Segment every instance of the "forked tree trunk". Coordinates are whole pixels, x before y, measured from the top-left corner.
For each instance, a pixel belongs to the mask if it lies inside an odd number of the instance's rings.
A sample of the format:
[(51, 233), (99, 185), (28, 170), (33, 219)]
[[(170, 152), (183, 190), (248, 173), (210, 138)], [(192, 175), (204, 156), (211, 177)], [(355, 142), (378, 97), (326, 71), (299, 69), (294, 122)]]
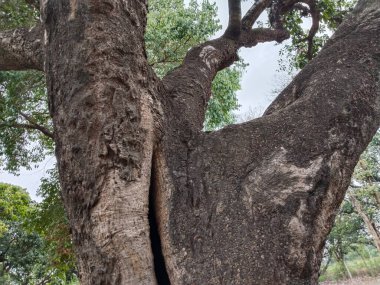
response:
[[(270, 40), (282, 41), (289, 36), (284, 30), (255, 29), (245, 26), (253, 23), (258, 11), (264, 10), (268, 1), (259, 1), (240, 26), (238, 5), (234, 5), (229, 28), (223, 37), (205, 43), (189, 51), (182, 65), (162, 80), (158, 80), (148, 65), (144, 49), (144, 32), (147, 11), (146, 0), (50, 0), (43, 3), (45, 62), (51, 113), (54, 121), (56, 149), (64, 201), (70, 222), (79, 265), (81, 283), (85, 285), (104, 284), (255, 284), (259, 285), (288, 284), (316, 284), (325, 240), (348, 185), (355, 163), (379, 126), (380, 110), (379, 78), (380, 64), (380, 2), (376, 0), (361, 0), (352, 16), (345, 21), (317, 58), (313, 60), (277, 98), (262, 118), (209, 133), (202, 132), (205, 111), (210, 95), (211, 82), (218, 71), (233, 63), (239, 48)], [(25, 51), (17, 50), (10, 39), (0, 42), (3, 56), (30, 57), (29, 48), (40, 43), (24, 44)], [(38, 54), (24, 67), (42, 69)], [(0, 69), (22, 69), (17, 65), (0, 61)], [(159, 267), (167, 272), (159, 274)]]

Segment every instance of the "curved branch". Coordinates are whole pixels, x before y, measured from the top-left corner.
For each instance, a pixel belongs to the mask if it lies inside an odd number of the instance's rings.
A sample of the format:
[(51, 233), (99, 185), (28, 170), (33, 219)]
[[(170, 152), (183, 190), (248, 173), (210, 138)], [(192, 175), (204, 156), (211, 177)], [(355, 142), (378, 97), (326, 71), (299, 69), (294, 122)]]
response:
[(270, 5), (271, 1), (272, 0), (256, 0), (255, 2), (245, 15), (242, 20), (242, 28), (245, 29), (251, 29), (253, 25), (259, 17), (264, 10)]
[(309, 32), (307, 39), (308, 43), (308, 47), (307, 56), (308, 60), (311, 60), (313, 57), (313, 41), (314, 37), (318, 31), (319, 29), (320, 16), (320, 12), (317, 6), (315, 1), (310, 1), (309, 4), (310, 9), (310, 13), (312, 17), (312, 25)]
[(285, 40), (289, 38), (290, 34), (289, 33), (286, 29), (279, 29), (261, 28), (257, 28), (249, 31), (245, 31), (242, 35), (239, 42), (241, 46), (248, 47), (252, 47), (260, 43), (266, 42), (275, 41), (278, 43), (280, 43)]
[(54, 139), (54, 134), (47, 128), (39, 124), (35, 121), (35, 119), (28, 115), (22, 112), (20, 112), (20, 114), (25, 120), (29, 122), (31, 127), (35, 129), (40, 131), (41, 132), (45, 135), (53, 139)]
[(20, 112), (21, 117), (23, 117), (28, 123), (8, 122), (0, 117), (0, 127), (13, 128), (29, 129), (33, 130), (37, 130), (39, 131), (46, 136), (52, 139), (54, 139), (54, 133), (51, 131), (46, 127), (37, 123), (35, 119), (28, 115), (22, 112)]
[(14, 128), (23, 129), (37, 130), (39, 131), (46, 136), (52, 139), (54, 139), (54, 135), (51, 131), (44, 127), (40, 125), (36, 124), (17, 123), (16, 123), (0, 123), (0, 127)]
[(43, 71), (43, 46), (42, 42), (43, 36), (43, 31), (42, 27), (38, 26), (30, 29), (22, 28), (0, 32), (0, 70), (17, 70), (34, 69)]

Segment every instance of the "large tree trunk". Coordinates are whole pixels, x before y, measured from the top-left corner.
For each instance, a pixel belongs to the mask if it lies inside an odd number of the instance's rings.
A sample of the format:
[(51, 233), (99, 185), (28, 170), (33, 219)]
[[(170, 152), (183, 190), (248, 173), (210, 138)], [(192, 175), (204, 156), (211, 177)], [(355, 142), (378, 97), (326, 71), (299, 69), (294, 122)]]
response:
[[(325, 240), (350, 181), (351, 174), (359, 156), (373, 136), (380, 123), (379, 77), (380, 65), (380, 4), (379, 0), (361, 0), (352, 16), (345, 21), (317, 58), (313, 60), (277, 98), (262, 118), (209, 133), (202, 132), (205, 111), (210, 95), (210, 85), (216, 73), (235, 61), (238, 49), (271, 40), (282, 41), (290, 35), (282, 29), (253, 29), (249, 28), (268, 4), (269, 0), (257, 1), (240, 23), (239, 0), (230, 0), (230, 26), (221, 38), (207, 42), (190, 50), (183, 64), (162, 80), (158, 80), (148, 65), (144, 49), (144, 32), (147, 9), (145, 0), (43, 0), (44, 53), (51, 114), (53, 118), (56, 149), (63, 197), (69, 219), (78, 260), (82, 284), (259, 284), (316, 284)], [(42, 64), (39, 53), (23, 65), (22, 57), (27, 57), (31, 46), (37, 49), (41, 42), (29, 42), (26, 35), (22, 53), (7, 41), (0, 42), (0, 49), (17, 59), (16, 63), (0, 62), (1, 69), (41, 68)], [(297, 1), (283, 0), (289, 7)], [(159, 273), (160, 268), (167, 268), (163, 275)]]
[(53, 118), (55, 131), (56, 150), (63, 196), (71, 226), (82, 284), (156, 284), (155, 278), (149, 231), (148, 212), (152, 154), (155, 137), (153, 120), (155, 79), (147, 67), (143, 38), (146, 16), (146, 4), (142, 1), (92, 1), (48, 1), (44, 12), (46, 31), (45, 35), (46, 57), (45, 71), (47, 75), (51, 114)]

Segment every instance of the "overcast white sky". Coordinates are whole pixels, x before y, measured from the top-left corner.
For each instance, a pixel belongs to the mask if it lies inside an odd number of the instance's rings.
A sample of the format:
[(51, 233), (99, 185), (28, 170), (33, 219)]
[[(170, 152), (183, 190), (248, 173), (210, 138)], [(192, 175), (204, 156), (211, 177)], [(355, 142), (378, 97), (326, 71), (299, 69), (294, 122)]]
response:
[[(281, 47), (272, 43), (261, 44), (251, 49), (244, 49), (240, 52), (240, 56), (249, 64), (242, 78), (242, 90), (238, 92), (238, 97), (241, 107), (238, 114), (243, 114), (248, 112), (260, 115), (270, 103), (274, 96), (273, 90), (279, 87), (280, 82), (287, 80), (287, 74), (277, 72), (278, 67), (279, 51)], [(14, 176), (4, 172), (0, 172), (0, 181), (13, 184), (18, 185), (27, 189), (33, 199), (38, 201), (41, 199), (35, 195), (38, 188), (40, 179), (45, 173), (54, 163), (54, 158), (51, 158), (41, 163), (39, 168), (34, 169), (31, 171), (22, 170), (19, 176)], [(228, 0), (216, 0), (218, 7), (218, 15), (224, 28), (228, 22)], [(253, 0), (243, 2), (243, 13), (252, 4)]]

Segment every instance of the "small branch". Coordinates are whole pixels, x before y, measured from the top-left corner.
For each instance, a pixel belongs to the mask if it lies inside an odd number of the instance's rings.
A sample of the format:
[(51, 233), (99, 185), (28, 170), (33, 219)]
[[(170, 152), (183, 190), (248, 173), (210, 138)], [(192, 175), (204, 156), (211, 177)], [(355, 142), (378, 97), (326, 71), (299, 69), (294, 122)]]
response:
[(53, 139), (54, 139), (54, 136), (52, 132), (51, 132), (46, 128), (42, 126), (38, 125), (29, 124), (17, 123), (0, 123), (0, 127), (18, 128), (27, 129), (31, 129), (38, 130), (44, 134), (45, 135)]
[(43, 31), (42, 27), (38, 26), (30, 29), (22, 28), (13, 30), (0, 32), (0, 70), (17, 70), (34, 69), (43, 71), (43, 46), (42, 42), (43, 36)]
[(264, 10), (270, 5), (271, 1), (272, 0), (255, 0), (255, 2), (245, 15), (242, 20), (242, 29), (247, 30), (251, 29), (254, 24)]
[(20, 113), (20, 114), (23, 118), (29, 122), (29, 124), (13, 122), (11, 123), (7, 122), (3, 119), (0, 119), (1, 120), (0, 125), (0, 127), (18, 128), (31, 129), (37, 130), (39, 131), (45, 135), (53, 139), (54, 139), (54, 134), (47, 128), (37, 123), (36, 122), (32, 117), (26, 114), (22, 113)]
[(320, 12), (316, 5), (315, 1), (310, 1), (309, 5), (310, 9), (310, 13), (312, 17), (312, 25), (309, 32), (307, 39), (308, 43), (308, 47), (307, 56), (308, 60), (311, 60), (313, 57), (313, 41), (314, 37), (318, 31), (319, 29), (320, 16)]
[[(184, 59), (168, 59), (171, 57), (165, 53), (164, 58), (158, 60), (148, 65), (153, 66), (157, 64), (164, 63), (179, 63)], [(172, 53), (176, 54), (179, 49), (179, 48), (184, 46), (189, 42), (192, 37), (193, 36), (188, 36), (184, 42), (185, 43), (179, 43), (173, 51)]]
[[(54, 134), (49, 130), (46, 127), (42, 126), (35, 121), (32, 117), (22, 112), (20, 112), (20, 115), (26, 120), (30, 123), (30, 125), (26, 124), (23, 125), (28, 126), (32, 126), (32, 128), (33, 128), (40, 131), (45, 135), (53, 139), (54, 139)], [(27, 127), (25, 128), (29, 128), (31, 127)]]
[(241, 31), (241, 0), (228, 0), (229, 8), (229, 23), (227, 28), (224, 34), (224, 37), (236, 40), (239, 38)]

